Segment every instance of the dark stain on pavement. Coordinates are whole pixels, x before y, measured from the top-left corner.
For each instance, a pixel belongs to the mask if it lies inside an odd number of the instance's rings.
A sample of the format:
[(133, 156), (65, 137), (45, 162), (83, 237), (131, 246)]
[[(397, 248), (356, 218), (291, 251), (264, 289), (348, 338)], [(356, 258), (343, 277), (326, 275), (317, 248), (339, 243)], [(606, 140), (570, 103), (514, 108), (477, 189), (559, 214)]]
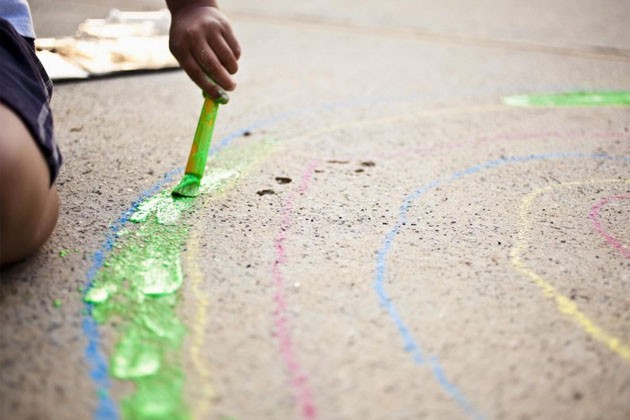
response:
[(270, 189), (265, 189), (263, 190), (256, 191), (259, 196), (267, 195), (271, 195), (275, 194), (275, 191)]

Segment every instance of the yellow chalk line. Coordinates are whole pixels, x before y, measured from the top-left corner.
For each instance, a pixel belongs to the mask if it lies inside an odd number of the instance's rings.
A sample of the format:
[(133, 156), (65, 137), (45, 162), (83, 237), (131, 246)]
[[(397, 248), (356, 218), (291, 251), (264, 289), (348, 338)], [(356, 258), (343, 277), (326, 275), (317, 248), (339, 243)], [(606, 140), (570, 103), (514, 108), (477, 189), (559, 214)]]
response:
[[(215, 395), (212, 383), (210, 370), (204, 361), (201, 352), (204, 346), (205, 328), (210, 300), (204, 293), (202, 287), (204, 278), (199, 261), (200, 247), (199, 242), (199, 230), (193, 225), (186, 246), (184, 271), (186, 276), (190, 279), (190, 288), (196, 307), (195, 321), (192, 326), (190, 353), (190, 358), (202, 384), (201, 391), (201, 398), (196, 399), (193, 405), (196, 414), (195, 418), (206, 419), (210, 404)], [(210, 200), (226, 190), (219, 184), (213, 188), (209, 188), (201, 197), (202, 201), (201, 207), (205, 206)], [(233, 176), (238, 178), (238, 172), (232, 172), (229, 177), (223, 178), (228, 180)], [(209, 173), (204, 180), (208, 180)]]
[(630, 347), (617, 338), (600, 327), (578, 308), (577, 304), (568, 297), (562, 294), (553, 286), (533, 271), (525, 266), (521, 257), (528, 245), (526, 234), (532, 227), (531, 221), (528, 215), (535, 200), (542, 194), (556, 189), (584, 185), (609, 184), (630, 184), (630, 179), (621, 180), (617, 179), (605, 179), (603, 180), (591, 180), (576, 182), (568, 182), (535, 190), (527, 195), (522, 199), (519, 211), (519, 229), (516, 244), (510, 252), (511, 263), (518, 272), (530, 278), (530, 280), (542, 290), (544, 296), (555, 301), (557, 310), (570, 318), (582, 328), (592, 338), (603, 343), (612, 351), (626, 360), (630, 360)]
[(201, 355), (201, 350), (204, 346), (204, 333), (210, 301), (206, 296), (202, 290), (203, 280), (203, 274), (199, 262), (200, 247), (199, 244), (199, 230), (194, 228), (187, 243), (186, 260), (186, 273), (190, 280), (192, 295), (194, 296), (197, 309), (195, 317), (196, 321), (192, 327), (192, 342), (190, 352), (190, 356), (194, 367), (202, 383), (202, 398), (196, 400), (194, 405), (196, 413), (195, 418), (202, 419), (206, 418), (210, 403), (215, 394), (212, 385), (210, 370)]
[[(192, 223), (189, 237), (186, 246), (184, 272), (189, 279), (190, 289), (196, 309), (195, 320), (191, 329), (190, 359), (200, 379), (202, 397), (192, 403), (195, 419), (207, 419), (211, 401), (215, 396), (210, 369), (204, 361), (203, 353), (205, 338), (205, 330), (208, 323), (208, 309), (211, 303), (206, 291), (203, 290), (204, 277), (200, 262), (200, 219)], [(209, 165), (214, 167), (214, 171), (224, 176), (208, 189), (207, 192), (200, 197), (202, 201), (199, 208), (205, 207), (209, 202), (222, 196), (234, 186), (240, 178), (252, 169), (254, 165), (269, 155), (276, 143), (275, 141), (263, 141), (238, 148), (234, 147), (224, 151), (215, 160), (220, 162), (209, 161)], [(206, 179), (212, 177), (212, 171), (206, 175)], [(224, 167), (223, 172), (218, 166)]]

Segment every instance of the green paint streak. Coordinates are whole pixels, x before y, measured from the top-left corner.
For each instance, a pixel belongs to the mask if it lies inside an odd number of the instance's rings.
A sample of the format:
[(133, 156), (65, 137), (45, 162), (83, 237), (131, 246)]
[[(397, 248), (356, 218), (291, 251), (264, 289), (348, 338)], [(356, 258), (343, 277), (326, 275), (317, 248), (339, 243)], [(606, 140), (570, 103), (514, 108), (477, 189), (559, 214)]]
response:
[(58, 299), (53, 301), (53, 307), (58, 308), (59, 308), (63, 305), (62, 304), (61, 300)]
[(59, 252), (59, 256), (63, 258), (67, 256), (70, 252), (69, 250), (60, 250)]
[(115, 319), (119, 324), (118, 330), (123, 335), (116, 344), (110, 359), (110, 374), (116, 378), (135, 381), (136, 392), (122, 401), (122, 409), (125, 419), (184, 419), (188, 418), (181, 391), (182, 376), (178, 353), (185, 330), (175, 311), (178, 291), (183, 281), (180, 262), (180, 250), (186, 239), (186, 225), (176, 225), (168, 229), (159, 219), (160, 210), (167, 212), (168, 223), (175, 223), (182, 211), (190, 211), (192, 207), (191, 199), (173, 200), (167, 192), (163, 192), (142, 203), (153, 210), (145, 213), (144, 222), (126, 236), (125, 240), (116, 245), (108, 259), (107, 264), (97, 275), (93, 286), (86, 295), (86, 300), (94, 304), (93, 316), (100, 323)]
[[(180, 254), (188, 235), (189, 225), (181, 220), (191, 217), (194, 211), (195, 199), (182, 197), (174, 198), (167, 189), (141, 203), (131, 219), (136, 225), (128, 228), (115, 246), (84, 299), (93, 304), (93, 316), (98, 323), (116, 322), (118, 340), (110, 357), (110, 372), (115, 378), (132, 381), (136, 390), (122, 401), (123, 418), (142, 420), (178, 420), (190, 418), (183, 397), (184, 377), (180, 350), (186, 328), (177, 315), (178, 292), (183, 284)], [(230, 148), (208, 162), (210, 167), (201, 184), (201, 194), (218, 193), (228, 188), (261, 157), (269, 153), (275, 141), (253, 143), (237, 149)]]
[(548, 106), (552, 107), (569, 106), (626, 106), (630, 105), (630, 91), (602, 91), (600, 92), (572, 92), (556, 94), (538, 94), (510, 96), (502, 98), (502, 102), (507, 105), (516, 106)]

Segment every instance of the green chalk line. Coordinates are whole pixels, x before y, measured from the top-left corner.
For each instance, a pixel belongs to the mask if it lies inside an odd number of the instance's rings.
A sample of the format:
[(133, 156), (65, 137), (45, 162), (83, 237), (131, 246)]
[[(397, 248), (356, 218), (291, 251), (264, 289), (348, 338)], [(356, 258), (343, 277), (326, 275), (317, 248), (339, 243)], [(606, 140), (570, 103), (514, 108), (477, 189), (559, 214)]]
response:
[[(184, 378), (181, 348), (186, 329), (176, 311), (183, 279), (181, 260), (181, 251), (187, 239), (190, 226), (182, 219), (190, 219), (194, 212), (196, 203), (203, 202), (192, 198), (172, 198), (169, 188), (141, 202), (131, 219), (137, 225), (129, 227), (114, 247), (85, 297), (86, 301), (93, 303), (93, 316), (99, 324), (116, 321), (116, 333), (119, 337), (110, 358), (110, 374), (117, 379), (132, 381), (136, 389), (122, 400), (122, 414), (124, 419), (145, 420), (187, 420), (190, 415), (183, 396)], [(263, 141), (236, 148), (230, 148), (211, 160), (201, 186), (201, 194), (219, 193), (229, 188), (260, 159), (270, 153), (276, 141)]]
[(555, 94), (535, 94), (510, 96), (502, 98), (502, 103), (513, 106), (542, 106), (555, 107), (588, 106), (630, 106), (630, 91), (601, 91), (599, 92), (571, 92)]

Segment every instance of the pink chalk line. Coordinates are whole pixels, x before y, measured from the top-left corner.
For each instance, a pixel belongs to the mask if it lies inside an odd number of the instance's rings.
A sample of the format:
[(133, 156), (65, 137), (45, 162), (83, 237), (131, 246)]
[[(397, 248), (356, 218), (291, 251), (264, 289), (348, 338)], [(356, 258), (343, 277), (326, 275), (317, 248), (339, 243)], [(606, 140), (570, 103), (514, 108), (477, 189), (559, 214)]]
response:
[(275, 292), (274, 297), (275, 306), (274, 317), (274, 323), (275, 335), (278, 340), (280, 354), (289, 373), (292, 390), (300, 407), (303, 419), (316, 419), (316, 411), (308, 381), (308, 377), (299, 363), (296, 357), (287, 318), (287, 304), (284, 293), (285, 279), (280, 270), (281, 266), (288, 262), (284, 243), (293, 221), (293, 207), (298, 194), (302, 195), (306, 192), (316, 167), (315, 161), (309, 163), (303, 174), (297, 191), (291, 194), (285, 202), (282, 214), (280, 230), (275, 240), (276, 257), (272, 269), (272, 275)]
[(630, 199), (630, 195), (619, 195), (616, 196), (604, 198), (594, 205), (591, 209), (589, 216), (593, 224), (595, 230), (612, 246), (620, 252), (626, 258), (630, 259), (630, 250), (619, 240), (610, 235), (602, 226), (600, 220), (600, 210), (606, 205), (612, 202)]

